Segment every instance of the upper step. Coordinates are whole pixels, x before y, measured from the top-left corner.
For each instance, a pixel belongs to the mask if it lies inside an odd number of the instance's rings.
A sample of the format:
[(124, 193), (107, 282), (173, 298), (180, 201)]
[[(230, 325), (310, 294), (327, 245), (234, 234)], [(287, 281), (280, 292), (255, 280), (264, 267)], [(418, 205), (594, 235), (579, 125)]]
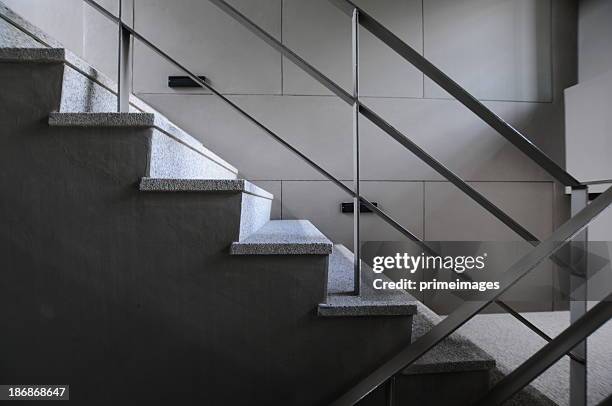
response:
[(310, 222), (306, 220), (273, 220), (264, 225), (264, 226), (244, 240), (235, 242), (231, 246), (230, 253), (234, 255), (331, 255), (333, 243), (326, 237)]
[(153, 129), (149, 170), (148, 176), (158, 178), (203, 178), (224, 180), (237, 178), (238, 170), (217, 155), (213, 153), (192, 137), (159, 114), (146, 112), (130, 113), (102, 112), (96, 113), (49, 113), (49, 125), (55, 127), (117, 128), (149, 128)]
[(159, 113), (144, 112), (132, 113), (125, 113), (107, 112), (93, 113), (55, 112), (49, 114), (49, 126), (59, 127), (148, 127), (157, 129), (164, 134), (194, 150), (209, 159), (231, 172), (237, 175), (238, 169), (228, 163), (217, 155), (209, 150), (187, 133), (172, 123)]
[[(344, 246), (336, 244), (330, 257), (328, 272), (328, 294), (326, 302), (318, 305), (318, 315), (329, 317), (362, 316), (410, 316), (415, 314), (417, 301), (411, 296), (402, 291), (374, 290), (371, 283), (375, 275), (367, 265), (362, 264), (362, 284), (361, 293), (358, 297), (352, 294), (354, 276), (353, 253)], [(384, 275), (378, 276), (387, 279)]]
[(275, 197), (272, 194), (244, 179), (177, 179), (155, 178), (142, 178), (140, 184), (140, 190), (151, 192), (224, 192), (245, 193), (271, 200)]
[(243, 179), (181, 179), (159, 178), (142, 178), (140, 184), (140, 190), (146, 192), (185, 192), (192, 193), (196, 192), (207, 193), (242, 193), (240, 212), (240, 228), (238, 236), (238, 240), (244, 240), (256, 232), (269, 222), (273, 195)]
[(155, 115), (151, 113), (128, 113), (106, 112), (52, 112), (49, 116), (49, 125), (55, 127), (147, 127), (153, 127), (160, 124), (160, 120), (156, 122)]

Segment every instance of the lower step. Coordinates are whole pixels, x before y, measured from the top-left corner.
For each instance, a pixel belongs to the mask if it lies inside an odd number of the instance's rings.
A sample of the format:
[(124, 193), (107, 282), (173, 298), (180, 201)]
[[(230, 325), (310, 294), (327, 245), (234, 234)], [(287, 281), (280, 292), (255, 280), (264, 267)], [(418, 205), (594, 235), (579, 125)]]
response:
[(269, 222), (256, 232), (252, 234), (247, 238), (232, 244), (230, 253), (233, 255), (329, 255), (332, 251), (332, 243), (311, 223), (306, 220), (275, 220)]
[(330, 256), (328, 274), (328, 293), (326, 301), (318, 306), (318, 315), (324, 317), (409, 316), (415, 315), (417, 308), (415, 299), (403, 292), (397, 291), (375, 291), (372, 286), (372, 282), (374, 274), (368, 266), (362, 265), (362, 285), (360, 295), (353, 295), (354, 287), (353, 280), (354, 276), (353, 253), (344, 246), (336, 244)]
[(208, 194), (212, 193), (233, 194), (238, 195), (236, 204), (240, 211), (235, 214), (241, 218), (237, 237), (242, 241), (257, 232), (270, 221), (271, 206), (274, 196), (268, 192), (243, 179), (178, 179), (156, 178), (142, 178), (140, 184), (141, 192), (164, 193), (197, 193)]

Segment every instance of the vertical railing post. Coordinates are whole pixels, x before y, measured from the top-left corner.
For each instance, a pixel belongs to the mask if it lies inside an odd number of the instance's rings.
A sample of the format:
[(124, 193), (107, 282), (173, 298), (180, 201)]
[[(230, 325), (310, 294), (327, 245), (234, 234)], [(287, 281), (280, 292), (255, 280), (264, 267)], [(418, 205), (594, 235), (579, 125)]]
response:
[(123, 25), (123, 1), (119, 0), (119, 15), (118, 48), (118, 55), (117, 104), (117, 111), (121, 113), (125, 113), (129, 112), (129, 98), (131, 91), (131, 81), (132, 77), (131, 72), (131, 34)]
[[(574, 237), (570, 244), (570, 250), (572, 269), (570, 276), (570, 322), (573, 323), (585, 314), (587, 310), (587, 280), (588, 237), (587, 228)], [(571, 359), (570, 364), (570, 406), (586, 406), (587, 402), (587, 342), (586, 339), (573, 349), (573, 353), (584, 359), (584, 363)], [(582, 186), (580, 187), (572, 188), (571, 201), (571, 216), (573, 216), (588, 205), (588, 187)]]
[(354, 277), (354, 294), (359, 296), (361, 289), (361, 276), (360, 231), (360, 209), (361, 205), (360, 196), (360, 151), (359, 128), (359, 29), (359, 11), (354, 8), (352, 19), (352, 63), (353, 85), (353, 149), (353, 179), (355, 195), (353, 201), (353, 206), (354, 210), (353, 217)]
[(395, 398), (396, 382), (396, 378), (397, 377), (393, 376), (387, 381), (386, 392), (386, 406), (395, 406)]

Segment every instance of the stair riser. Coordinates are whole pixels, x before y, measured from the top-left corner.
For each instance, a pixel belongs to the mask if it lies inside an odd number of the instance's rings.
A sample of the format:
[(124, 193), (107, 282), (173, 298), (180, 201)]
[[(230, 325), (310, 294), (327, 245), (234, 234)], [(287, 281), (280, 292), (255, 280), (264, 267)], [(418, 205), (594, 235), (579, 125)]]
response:
[[(7, 22), (3, 19), (0, 18), (0, 48), (4, 47), (8, 48), (17, 47), (42, 47), (42, 44)], [(4, 10), (0, 4), (0, 13)]]
[(272, 200), (262, 197), (246, 193), (242, 193), (240, 225), (240, 235), (239, 239), (242, 240), (246, 238), (258, 230), (270, 220)]
[(196, 151), (191, 147), (163, 133), (157, 129), (153, 129), (151, 135), (151, 150), (149, 171), (148, 176), (152, 178), (213, 179), (235, 179), (237, 175), (234, 172)]
[[(62, 95), (60, 107), (60, 112), (113, 112), (117, 111), (117, 96), (109, 90), (88, 78), (69, 66), (65, 65), (62, 84)], [(130, 111), (137, 111), (132, 106)]]
[[(196, 141), (165, 121), (159, 120), (160, 125), (168, 125), (166, 133), (157, 128), (152, 130), (151, 141), (151, 152), (149, 177), (164, 178), (182, 178), (195, 179), (199, 178), (216, 179), (235, 179), (237, 175), (235, 168), (227, 165), (204, 148)], [(62, 82), (62, 91), (59, 112), (72, 113), (93, 113), (116, 112), (117, 106), (117, 96), (112, 92), (71, 67), (64, 64)], [(134, 106), (130, 106), (130, 112), (140, 112)]]

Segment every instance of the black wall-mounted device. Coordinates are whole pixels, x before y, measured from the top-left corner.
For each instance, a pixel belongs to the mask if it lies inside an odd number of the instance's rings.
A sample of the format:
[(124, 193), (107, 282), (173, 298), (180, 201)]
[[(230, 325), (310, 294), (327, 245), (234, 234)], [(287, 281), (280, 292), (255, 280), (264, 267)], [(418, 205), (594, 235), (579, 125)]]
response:
[[(181, 88), (202, 87), (188, 76), (168, 76), (168, 87), (175, 88)], [(206, 81), (206, 76), (198, 76), (201, 80)]]
[[(344, 202), (342, 203), (341, 204), (341, 212), (344, 213), (354, 213), (354, 206), (353, 202)], [(360, 205), (360, 212), (363, 213), (371, 213), (372, 211), (366, 206), (362, 203)], [(377, 202), (372, 202), (372, 203), (375, 207), (379, 207)]]

